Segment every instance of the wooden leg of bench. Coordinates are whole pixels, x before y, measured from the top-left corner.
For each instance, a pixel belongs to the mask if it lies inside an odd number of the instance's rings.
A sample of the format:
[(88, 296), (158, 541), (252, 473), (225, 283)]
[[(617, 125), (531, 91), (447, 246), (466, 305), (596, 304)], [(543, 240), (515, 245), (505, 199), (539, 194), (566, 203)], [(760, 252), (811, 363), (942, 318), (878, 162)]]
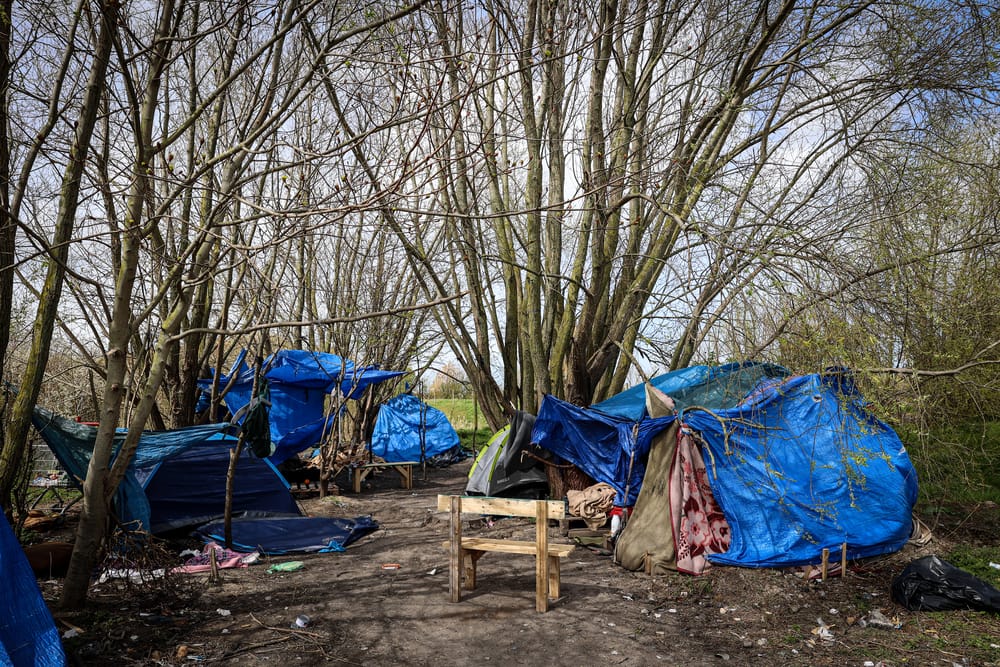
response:
[(456, 496), (451, 498), (450, 515), (450, 525), (451, 531), (449, 549), (449, 595), (451, 603), (459, 602), (461, 597), (461, 577), (463, 568), (464, 550), (461, 546), (461, 499)]
[(560, 598), (560, 558), (557, 556), (549, 556), (548, 595), (549, 599), (554, 600)]
[(409, 490), (412, 488), (412, 466), (407, 465), (396, 468), (398, 471), (402, 479), (402, 488)]
[(482, 551), (472, 551), (463, 549), (464, 570), (465, 574), (464, 584), (466, 590), (475, 590), (477, 583), (477, 577), (476, 573), (478, 560), (486, 553)]
[(536, 611), (541, 612), (546, 612), (548, 608), (549, 561), (548, 552), (548, 520), (547, 503), (543, 501), (536, 501)]
[(361, 491), (361, 485), (363, 477), (361, 468), (354, 468), (352, 471), (352, 486), (354, 493), (359, 494)]

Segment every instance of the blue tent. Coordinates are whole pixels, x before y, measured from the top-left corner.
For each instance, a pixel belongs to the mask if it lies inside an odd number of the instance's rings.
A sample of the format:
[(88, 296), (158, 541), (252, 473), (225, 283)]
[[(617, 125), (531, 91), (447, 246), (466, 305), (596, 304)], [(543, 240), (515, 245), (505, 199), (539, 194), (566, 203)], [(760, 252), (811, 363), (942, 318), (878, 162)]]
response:
[[(142, 486), (150, 506), (149, 531), (155, 534), (177, 529), (196, 526), (223, 516), (225, 505), (226, 483), (231, 451), (238, 440), (230, 436), (211, 439), (157, 463), (137, 468), (136, 477)], [(234, 476), (232, 506), (233, 515), (254, 517), (302, 515), (287, 483), (271, 462), (254, 456), (245, 448), (238, 461)]]
[(0, 615), (0, 667), (61, 667), (67, 663), (58, 631), (37, 585), (35, 576), (14, 533), (2, 512), (0, 512)]
[[(124, 522), (136, 521), (147, 531), (150, 524), (150, 509), (148, 500), (136, 476), (136, 469), (149, 467), (218, 436), (232, 428), (227, 422), (165, 431), (146, 431), (141, 435), (135, 454), (117, 491), (114, 502), (120, 519)], [(35, 406), (32, 415), (32, 423), (72, 480), (82, 480), (86, 477), (96, 438), (97, 428), (55, 414), (43, 408)], [(116, 454), (127, 433), (123, 428), (116, 433), (114, 446)]]
[[(281, 350), (266, 358), (263, 363), (264, 377), (268, 380), (270, 391), (269, 420), (274, 451), (269, 458), (274, 464), (279, 464), (307, 448), (316, 445), (332, 426), (335, 415), (325, 415), (326, 400), (332, 391), (339, 390), (346, 399), (357, 399), (370, 386), (404, 374), (402, 371), (384, 371), (375, 366), (358, 367), (351, 361), (334, 354), (297, 350)], [(255, 370), (246, 363), (246, 351), (242, 351), (234, 363), (229, 374), (219, 377), (220, 386), (226, 386), (235, 374), (235, 379), (224, 399), (227, 407), (233, 415), (251, 402)], [(213, 379), (199, 380), (199, 388), (204, 392), (211, 392)]]
[(410, 461), (421, 461), (422, 452), (425, 459), (443, 453), (459, 444), (459, 437), (443, 412), (424, 403), (414, 395), (405, 393), (396, 396), (380, 406), (370, 445), (372, 453), (389, 462)]
[[(728, 372), (685, 369), (670, 378), (675, 394), (696, 398), (676, 417), (702, 437), (711, 488), (730, 525), (731, 540), (728, 552), (707, 557), (713, 562), (749, 566), (797, 565), (818, 562), (822, 548), (838, 548), (846, 541), (850, 559), (896, 551), (908, 540), (917, 492), (916, 474), (900, 440), (890, 427), (871, 416), (852, 382), (842, 372), (782, 379), (780, 369), (741, 364), (728, 366)], [(633, 388), (629, 396), (604, 402), (602, 410), (578, 408), (546, 396), (533, 431), (533, 441), (574, 464), (596, 480), (612, 485), (617, 490), (616, 505), (633, 505), (641, 485), (659, 481), (643, 479), (650, 440), (675, 418), (647, 419)], [(733, 374), (748, 375), (758, 374), (755, 387), (742, 380), (731, 381)], [(712, 386), (712, 375), (728, 386), (721, 389)], [(607, 412), (640, 416), (637, 420)]]

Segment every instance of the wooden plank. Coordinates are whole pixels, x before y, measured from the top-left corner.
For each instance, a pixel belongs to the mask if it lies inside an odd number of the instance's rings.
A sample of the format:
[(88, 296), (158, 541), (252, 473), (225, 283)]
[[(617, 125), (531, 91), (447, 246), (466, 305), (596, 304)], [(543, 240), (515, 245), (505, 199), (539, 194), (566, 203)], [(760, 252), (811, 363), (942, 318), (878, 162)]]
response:
[[(461, 542), (464, 550), (470, 554), (490, 552), (530, 555), (536, 554), (536, 542), (483, 538), (463, 537)], [(572, 553), (575, 548), (573, 544), (550, 543), (548, 547), (549, 556), (561, 558), (566, 557)], [(444, 548), (449, 549), (451, 544), (450, 540), (441, 543)]]
[(451, 602), (459, 602), (461, 594), (461, 575), (463, 567), (463, 555), (461, 529), (461, 498), (453, 497), (450, 504), (450, 534), (449, 557), (449, 593)]
[[(548, 517), (552, 519), (559, 519), (564, 518), (566, 514), (564, 501), (557, 500), (540, 501), (525, 499), (461, 496), (463, 513), (527, 517), (536, 517), (536, 503), (540, 502), (546, 504)], [(449, 511), (449, 495), (438, 495), (438, 511)]]
[(541, 612), (546, 612), (548, 608), (549, 586), (548, 530), (548, 517), (547, 504), (539, 500), (536, 504), (536, 549), (535, 553), (536, 563), (536, 611)]
[(420, 461), (404, 461), (402, 462), (387, 462), (363, 464), (353, 466), (356, 468), (372, 468), (389, 467), (412, 466), (420, 466)]

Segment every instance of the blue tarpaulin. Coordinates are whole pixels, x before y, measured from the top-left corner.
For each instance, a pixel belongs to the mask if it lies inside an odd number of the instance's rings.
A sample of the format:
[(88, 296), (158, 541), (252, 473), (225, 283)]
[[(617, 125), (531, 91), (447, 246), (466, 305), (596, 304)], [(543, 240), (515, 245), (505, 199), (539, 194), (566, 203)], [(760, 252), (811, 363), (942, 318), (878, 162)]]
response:
[(371, 452), (389, 462), (410, 461), (421, 461), (421, 453), (427, 459), (459, 445), (459, 437), (444, 413), (428, 405), (412, 394), (400, 394), (387, 401), (381, 406), (371, 439)]
[[(298, 350), (281, 350), (263, 360), (264, 376), (269, 382), (271, 403), (269, 414), (272, 443), (276, 446), (269, 460), (278, 464), (320, 441), (324, 432), (328, 432), (333, 417), (325, 414), (326, 400), (333, 390), (339, 390), (346, 399), (357, 399), (369, 386), (405, 374), (401, 371), (386, 371), (374, 366), (359, 367), (349, 360), (335, 354)], [(246, 363), (246, 351), (238, 356), (229, 374), (219, 378), (219, 386), (226, 386), (234, 374), (236, 378), (224, 398), (227, 407), (233, 415), (250, 403), (255, 370)], [(202, 379), (198, 384), (203, 392), (211, 392), (213, 379)]]
[(35, 576), (14, 533), (2, 512), (0, 512), (0, 603), (0, 667), (61, 667), (67, 663), (58, 631), (37, 585)]
[(837, 552), (846, 541), (850, 560), (896, 551), (910, 538), (912, 510), (917, 498), (917, 477), (902, 442), (890, 427), (868, 414), (854, 385), (841, 374), (797, 376), (780, 383), (768, 382), (739, 407), (712, 413), (695, 409), (682, 413), (682, 422), (699, 432), (707, 446), (706, 460), (710, 484), (730, 526), (731, 540), (727, 553), (708, 556), (713, 563), (750, 566), (791, 566), (818, 562), (823, 547)]
[[(278, 555), (294, 553), (343, 551), (346, 546), (377, 529), (379, 525), (369, 516), (362, 516), (354, 519), (319, 517), (278, 517), (263, 519), (234, 519), (231, 524), (234, 549), (247, 552), (257, 550), (266, 555)], [(220, 521), (201, 526), (197, 532), (205, 542), (224, 542), (224, 524)]]
[[(678, 411), (695, 404), (712, 410), (734, 407), (764, 378), (784, 378), (790, 374), (787, 370), (775, 364), (755, 362), (736, 362), (718, 366), (692, 366), (667, 373), (651, 379), (649, 383), (672, 398)], [(647, 416), (645, 408), (645, 385), (641, 384), (627, 389), (612, 397), (591, 407), (607, 414), (637, 421)]]
[(596, 481), (607, 483), (616, 490), (615, 506), (632, 506), (639, 492), (645, 471), (645, 462), (652, 438), (672, 422), (674, 417), (635, 421), (572, 405), (547, 394), (543, 399), (532, 433), (532, 442), (575, 465)]
[[(151, 509), (148, 527), (155, 534), (198, 525), (224, 516), (227, 476), (232, 450), (238, 440), (230, 436), (211, 439), (151, 466), (136, 466), (136, 478), (141, 483)], [(232, 511), (234, 516), (253, 516), (302, 515), (289, 489), (288, 483), (268, 460), (256, 458), (248, 449), (243, 449), (235, 470), (233, 481)]]
[[(116, 494), (115, 501), (119, 517), (123, 522), (138, 521), (146, 531), (150, 528), (150, 509), (148, 501), (135, 475), (136, 468), (149, 467), (161, 461), (214, 438), (232, 428), (228, 422), (163, 431), (146, 431), (142, 433), (135, 454)], [(36, 406), (32, 415), (32, 422), (61, 465), (73, 480), (85, 480), (96, 439), (97, 428), (71, 420)], [(115, 437), (114, 450), (116, 454), (124, 440), (127, 431), (120, 428)]]

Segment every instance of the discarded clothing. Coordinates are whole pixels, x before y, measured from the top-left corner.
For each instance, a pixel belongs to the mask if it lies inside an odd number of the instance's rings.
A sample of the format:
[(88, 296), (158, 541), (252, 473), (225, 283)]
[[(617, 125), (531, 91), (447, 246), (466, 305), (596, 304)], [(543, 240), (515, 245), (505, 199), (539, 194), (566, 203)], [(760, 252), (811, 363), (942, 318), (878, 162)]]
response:
[(174, 568), (171, 573), (198, 573), (212, 570), (212, 559), (214, 555), (216, 563), (216, 569), (247, 567), (258, 560), (260, 556), (259, 552), (253, 551), (249, 553), (230, 550), (212, 540), (206, 544), (203, 550), (185, 561), (184, 565)]
[(570, 514), (584, 519), (590, 529), (600, 528), (607, 520), (607, 513), (613, 508), (616, 490), (606, 483), (599, 483), (582, 490), (567, 490), (567, 497)]

